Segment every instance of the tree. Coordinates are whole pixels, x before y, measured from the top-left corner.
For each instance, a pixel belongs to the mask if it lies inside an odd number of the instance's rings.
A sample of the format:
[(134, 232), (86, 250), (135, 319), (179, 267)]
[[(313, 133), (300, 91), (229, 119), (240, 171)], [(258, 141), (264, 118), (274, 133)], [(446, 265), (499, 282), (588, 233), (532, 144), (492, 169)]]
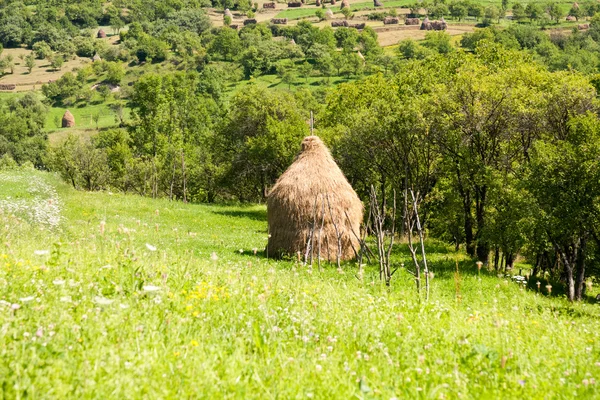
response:
[(544, 12), (540, 5), (536, 3), (529, 3), (524, 10), (525, 14), (531, 21), (538, 20)]
[(102, 97), (103, 101), (107, 101), (106, 100), (111, 93), (111, 90), (109, 86), (107, 85), (99, 85), (96, 90), (97, 90), (98, 94)]
[(525, 9), (521, 3), (515, 3), (512, 8), (513, 19), (517, 21), (521, 21), (525, 19), (526, 16)]
[(115, 85), (119, 85), (124, 77), (125, 75), (125, 68), (121, 63), (117, 62), (105, 62), (106, 78), (105, 82)]
[(50, 58), (50, 62), (52, 67), (55, 71), (61, 70), (63, 65), (64, 65), (64, 59), (61, 55), (57, 54), (53, 54)]
[(312, 72), (313, 68), (311, 64), (306, 61), (299, 66), (299, 70), (300, 74), (304, 77), (307, 83), (308, 83), (308, 79)]
[(428, 48), (436, 51), (441, 54), (447, 54), (455, 50), (451, 43), (451, 38), (449, 34), (443, 31), (435, 32), (432, 31), (427, 33), (425, 37), (424, 46)]
[(25, 64), (29, 73), (30, 75), (34, 67), (36, 66), (35, 57), (32, 53), (30, 53), (24, 58)]
[(586, 262), (592, 242), (600, 246), (598, 232), (598, 199), (600, 195), (600, 169), (597, 161), (600, 156), (600, 125), (597, 118), (589, 114), (569, 120), (569, 130), (563, 139), (536, 143), (532, 152), (531, 163), (525, 180), (527, 188), (532, 195), (537, 208), (536, 223), (540, 225), (554, 249), (560, 256), (566, 277), (568, 298), (572, 301), (582, 299), (585, 284)]
[[(297, 153), (299, 143), (309, 132), (306, 122), (309, 116), (292, 94), (284, 91), (269, 91), (252, 85), (232, 98), (231, 113), (225, 126), (219, 137), (218, 150), (231, 162), (224, 179), (238, 197), (245, 200), (259, 200), (265, 197), (269, 188), (290, 164)], [(311, 96), (306, 91), (302, 96)]]
[(547, 9), (547, 11), (551, 19), (553, 19), (557, 25), (560, 21), (560, 20), (564, 15), (563, 11), (560, 5), (557, 3), (551, 2), (553, 3), (548, 4)]
[(231, 61), (236, 56), (237, 56), (242, 48), (242, 44), (240, 39), (236, 30), (225, 27), (220, 29), (218, 33), (212, 42), (209, 48), (209, 53), (221, 56), (225, 61)]
[(498, 23), (499, 22), (500, 12), (496, 6), (492, 5), (485, 8), (484, 18), (490, 21), (497, 20)]
[(52, 52), (52, 50), (50, 46), (45, 42), (43, 41), (39, 41), (41, 42), (36, 42), (32, 47), (34, 53), (37, 59), (45, 59), (51, 56)]
[(450, 15), (454, 18), (460, 21), (466, 17), (467, 17), (468, 13), (468, 8), (464, 2), (456, 2), (452, 4), (451, 4), (449, 8)]

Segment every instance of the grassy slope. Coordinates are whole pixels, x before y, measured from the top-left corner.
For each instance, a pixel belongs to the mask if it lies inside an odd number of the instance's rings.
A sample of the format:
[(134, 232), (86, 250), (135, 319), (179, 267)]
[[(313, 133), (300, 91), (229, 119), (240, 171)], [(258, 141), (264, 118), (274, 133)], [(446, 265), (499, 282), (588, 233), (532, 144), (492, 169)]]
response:
[[(50, 175), (32, 172), (0, 172), (0, 240), (5, 244), (0, 251), (0, 383), (7, 398), (31, 397), (58, 398), (219, 398), (230, 397), (257, 398), (392, 398), (563, 398), (599, 396), (593, 379), (599, 379), (599, 313), (596, 305), (576, 304), (519, 289), (516, 284), (483, 272), (480, 281), (468, 260), (449, 252), (444, 246), (429, 244), (430, 263), (435, 273), (429, 303), (418, 303), (411, 278), (403, 269), (397, 273), (389, 290), (379, 284), (374, 267), (369, 267), (363, 282), (356, 279), (353, 265), (347, 265), (342, 275), (329, 265), (321, 271), (252, 255), (252, 248), (262, 249), (267, 239), (264, 206), (236, 207), (192, 205), (113, 194), (75, 192)], [(45, 190), (32, 194), (28, 185), (42, 181), (58, 188), (58, 200), (63, 218), (57, 230), (30, 223), (25, 205), (12, 217), (6, 202), (30, 204), (37, 195), (40, 204), (47, 204)], [(463, 301), (455, 301), (454, 257), (461, 258), (460, 290)], [(149, 284), (160, 288), (155, 293), (142, 289)], [(49, 255), (36, 255), (34, 250), (52, 250)], [(14, 313), (6, 303), (21, 305)], [(100, 231), (101, 220), (106, 222), (104, 235)], [(406, 254), (396, 254), (397, 260), (406, 259)]]

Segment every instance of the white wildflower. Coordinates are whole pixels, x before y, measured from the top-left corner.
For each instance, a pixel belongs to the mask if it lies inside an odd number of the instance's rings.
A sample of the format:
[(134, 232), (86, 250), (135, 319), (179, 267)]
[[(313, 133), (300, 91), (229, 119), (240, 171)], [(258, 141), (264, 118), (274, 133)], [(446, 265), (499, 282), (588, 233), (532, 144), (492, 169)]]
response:
[(54, 279), (56, 280), (53, 280), (53, 284), (58, 286), (63, 285), (65, 284), (65, 280), (58, 279)]
[(36, 298), (33, 296), (27, 296), (29, 297), (20, 298), (19, 300), (22, 302), (29, 302), (34, 300)]
[(103, 305), (108, 305), (112, 304), (114, 300), (108, 299), (104, 297), (99, 296), (95, 296), (93, 300), (96, 304)]
[(143, 290), (146, 292), (155, 292), (161, 290), (161, 288), (157, 286), (149, 285), (145, 285), (147, 286), (143, 286)]
[(47, 255), (51, 252), (48, 250), (35, 250), (34, 253), (35, 255), (39, 255), (39, 256), (43, 255)]
[(146, 248), (151, 251), (153, 252), (157, 250), (158, 249), (154, 246), (148, 243), (146, 243)]

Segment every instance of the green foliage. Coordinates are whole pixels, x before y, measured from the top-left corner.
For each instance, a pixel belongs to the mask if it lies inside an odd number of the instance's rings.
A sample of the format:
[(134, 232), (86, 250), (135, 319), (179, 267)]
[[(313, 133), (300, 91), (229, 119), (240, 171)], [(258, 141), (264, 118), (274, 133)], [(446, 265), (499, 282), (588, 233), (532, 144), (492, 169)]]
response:
[(227, 61), (231, 61), (238, 55), (242, 48), (242, 44), (240, 39), (236, 30), (225, 27), (220, 29), (209, 47), (209, 53), (218, 56)]
[(298, 143), (308, 134), (307, 111), (300, 108), (292, 95), (284, 92), (271, 92), (254, 86), (250, 86), (232, 98), (231, 112), (220, 138), (220, 149), (231, 161), (231, 165), (225, 177), (231, 191), (243, 200), (250, 201), (258, 200), (265, 197), (268, 188), (290, 164), (298, 150)]
[(53, 103), (61, 103), (69, 98), (76, 97), (83, 87), (83, 84), (76, 76), (69, 72), (66, 72), (60, 79), (42, 86), (42, 93)]
[(30, 92), (20, 98), (11, 100), (7, 102), (0, 104), (0, 156), (7, 156), (20, 165), (29, 162), (40, 168), (44, 166), (44, 159), (47, 143), (46, 136), (43, 130), (47, 109), (39, 99), (36, 94)]

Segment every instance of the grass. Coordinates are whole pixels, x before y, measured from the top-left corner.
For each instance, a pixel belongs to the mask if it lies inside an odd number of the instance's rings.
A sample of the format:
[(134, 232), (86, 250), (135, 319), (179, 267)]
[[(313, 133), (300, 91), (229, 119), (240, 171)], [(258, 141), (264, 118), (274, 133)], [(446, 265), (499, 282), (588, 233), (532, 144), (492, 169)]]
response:
[[(363, 280), (355, 278), (356, 265), (346, 264), (341, 274), (332, 266), (310, 269), (292, 262), (263, 259), (260, 252), (267, 242), (265, 207), (261, 206), (227, 206), (191, 205), (118, 194), (75, 192), (53, 175), (32, 171), (0, 171), (0, 304), (0, 384), (5, 398), (378, 398), (592, 398), (600, 395), (595, 380), (600, 377), (599, 310), (594, 304), (569, 304), (564, 298), (542, 295), (484, 271), (479, 279), (471, 261), (440, 243), (428, 242), (430, 263), (434, 273), (430, 302), (418, 301), (411, 276), (402, 269), (395, 275), (390, 288), (381, 285), (374, 266), (368, 266)], [(56, 213), (61, 217), (56, 227), (38, 215)], [(395, 254), (396, 263), (409, 259), (400, 245)], [(460, 259), (460, 278), (454, 279), (454, 259)], [(456, 301), (457, 284), (462, 298)]]

